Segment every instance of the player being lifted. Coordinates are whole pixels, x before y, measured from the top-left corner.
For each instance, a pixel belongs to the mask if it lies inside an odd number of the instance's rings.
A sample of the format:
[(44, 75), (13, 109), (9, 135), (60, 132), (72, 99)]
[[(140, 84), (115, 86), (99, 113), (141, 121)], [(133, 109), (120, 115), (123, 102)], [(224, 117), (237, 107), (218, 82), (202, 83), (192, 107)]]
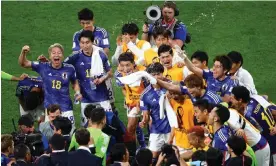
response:
[[(129, 85), (125, 85), (121, 83), (118, 79), (116, 79), (116, 81), (117, 85), (122, 87), (122, 90), (125, 97), (125, 104), (127, 108), (127, 115), (128, 119), (127, 130), (125, 136), (124, 142), (128, 144), (129, 146), (129, 150), (131, 155), (135, 155), (136, 145), (136, 140), (135, 133), (138, 128), (137, 136), (140, 146), (145, 146), (145, 144), (142, 131), (140, 127), (137, 127), (138, 121), (140, 116), (139, 103), (141, 94), (143, 91), (145, 87), (145, 82), (143, 81), (142, 80), (139, 86), (130, 87)], [(121, 77), (126, 76), (132, 73), (145, 70), (145, 66), (136, 66), (134, 60), (134, 55), (130, 52), (125, 52), (120, 55), (118, 60), (121, 68), (123, 72), (116, 71), (115, 75), (116, 77)]]
[(71, 65), (62, 62), (64, 57), (63, 56), (64, 50), (62, 45), (56, 43), (51, 45), (48, 50), (50, 62), (35, 62), (31, 61), (26, 58), (27, 53), (30, 51), (30, 47), (26, 45), (22, 49), (21, 53), (18, 60), (20, 65), (25, 68), (31, 68), (38, 73), (42, 77), (44, 93), (45, 93), (44, 100), (44, 107), (47, 108), (52, 104), (57, 104), (61, 106), (62, 116), (66, 117), (72, 122), (73, 128), (75, 123), (74, 119), (72, 102), (70, 98), (70, 91), (69, 93), (70, 81), (73, 85), (73, 88), (75, 92), (76, 100), (81, 100), (82, 96), (80, 93), (80, 88), (76, 76), (75, 68)]

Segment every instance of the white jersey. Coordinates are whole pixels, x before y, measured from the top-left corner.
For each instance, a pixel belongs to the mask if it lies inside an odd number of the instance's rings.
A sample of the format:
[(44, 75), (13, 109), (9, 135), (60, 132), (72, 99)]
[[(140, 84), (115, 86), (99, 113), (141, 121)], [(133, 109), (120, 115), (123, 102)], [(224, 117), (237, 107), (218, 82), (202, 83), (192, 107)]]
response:
[(246, 137), (246, 141), (248, 144), (248, 145), (252, 147), (253, 146), (257, 144), (260, 140), (262, 136), (261, 135), (259, 131), (248, 121), (240, 114), (235, 110), (233, 109), (229, 109), (230, 113), (230, 117), (228, 121), (227, 122), (230, 127), (235, 131), (239, 129), (243, 129)]

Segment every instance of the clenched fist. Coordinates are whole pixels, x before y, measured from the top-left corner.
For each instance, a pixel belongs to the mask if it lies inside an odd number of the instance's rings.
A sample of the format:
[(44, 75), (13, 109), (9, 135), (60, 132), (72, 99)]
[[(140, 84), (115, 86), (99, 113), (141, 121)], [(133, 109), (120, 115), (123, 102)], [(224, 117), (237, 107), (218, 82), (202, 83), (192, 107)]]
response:
[(22, 49), (22, 50), (24, 53), (28, 53), (30, 51), (30, 47), (27, 45), (25, 45)]

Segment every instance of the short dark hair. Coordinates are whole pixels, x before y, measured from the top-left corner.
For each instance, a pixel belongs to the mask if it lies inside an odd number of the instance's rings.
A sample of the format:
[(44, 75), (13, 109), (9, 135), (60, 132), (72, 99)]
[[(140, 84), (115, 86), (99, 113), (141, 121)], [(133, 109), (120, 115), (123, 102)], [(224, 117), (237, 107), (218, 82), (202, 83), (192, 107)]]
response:
[(58, 110), (61, 110), (60, 106), (57, 104), (54, 104), (50, 105), (47, 109), (47, 113), (49, 116), (49, 113), (54, 113)]
[(58, 116), (57, 118), (56, 116), (56, 120), (55, 118), (52, 123), (53, 123), (53, 124), (56, 129), (57, 130), (61, 130), (61, 134), (63, 135), (67, 135), (70, 134), (70, 133), (72, 129), (72, 124), (70, 120), (66, 117), (64, 117)]
[(146, 71), (150, 74), (155, 73), (159, 74), (164, 72), (164, 68), (162, 64), (158, 62), (154, 63), (153, 63), (147, 67)]
[(24, 99), (26, 109), (28, 110), (32, 110), (36, 108), (40, 103), (41, 99), (40, 101), (40, 92), (38, 92), (32, 91), (34, 92), (29, 92), (25, 97), (25, 101)]
[(206, 151), (202, 150), (197, 150), (197, 151), (193, 153), (192, 157), (192, 161), (199, 161), (197, 160), (202, 161), (206, 161)]
[(248, 89), (246, 87), (242, 86), (237, 86), (233, 88), (231, 93), (233, 94), (236, 100), (238, 100), (242, 99), (242, 102), (245, 103), (249, 102), (250, 100), (250, 93)]
[(219, 121), (222, 126), (230, 117), (230, 114), (229, 109), (224, 106), (220, 104), (218, 104), (214, 107), (216, 107), (216, 113), (220, 120)]
[(209, 60), (208, 55), (207, 53), (203, 51), (197, 50), (196, 53), (195, 51), (191, 57), (191, 61), (192, 59), (196, 59), (203, 63), (205, 60), (206, 62), (206, 66), (208, 66), (208, 58)]
[(100, 124), (106, 116), (104, 108), (100, 107), (98, 107), (94, 109), (93, 110), (90, 115), (90, 120), (91, 118), (92, 123)]
[(184, 81), (185, 84), (188, 88), (201, 87), (199, 88), (204, 89), (205, 88), (203, 78), (198, 76), (199, 75), (193, 74), (191, 74), (187, 76)]
[(240, 52), (234, 51), (232, 51), (228, 53), (227, 56), (231, 59), (232, 63), (237, 63), (235, 64), (240, 63), (240, 66), (244, 65), (243, 64), (243, 58)]
[(139, 150), (135, 157), (136, 161), (136, 162), (138, 165), (139, 166), (150, 166), (152, 164), (152, 160), (153, 156), (151, 151), (150, 150), (146, 148), (143, 148)]
[(135, 63), (134, 60), (134, 54), (130, 52), (126, 52), (121, 54), (120, 55), (118, 59), (119, 63), (122, 61), (129, 61), (134, 64)]
[(123, 156), (126, 155), (127, 151), (127, 149), (124, 143), (117, 143), (111, 148), (110, 155), (111, 159), (113, 162), (116, 161), (123, 161)]
[(209, 148), (206, 153), (207, 154), (206, 159), (207, 164), (211, 166), (221, 166), (223, 161), (224, 155), (223, 157), (223, 153), (219, 150), (212, 147), (209, 147)]
[(235, 155), (239, 156), (243, 154), (243, 153), (246, 149), (246, 143), (243, 137), (239, 137), (239, 136), (232, 135), (232, 136), (228, 138), (227, 142), (228, 146), (232, 149), (235, 154)]
[(204, 99), (198, 99), (194, 104), (195, 107), (197, 107), (202, 111), (206, 109), (208, 112), (209, 114), (211, 112), (215, 105), (208, 102), (208, 100)]
[(96, 108), (96, 106), (92, 104), (90, 104), (86, 106), (84, 110), (84, 114), (86, 118), (89, 118), (91, 116), (91, 112)]
[(154, 39), (155, 39), (159, 36), (161, 35), (165, 37), (165, 38), (169, 38), (171, 36), (171, 32), (170, 31), (165, 29), (165, 28), (161, 26), (156, 26), (158, 27), (155, 27), (152, 34)]
[(29, 116), (31, 115), (24, 115), (20, 117), (18, 121), (18, 125), (24, 125), (28, 127), (33, 127), (34, 123), (33, 119)]
[(137, 25), (134, 23), (127, 23), (123, 25), (122, 30), (122, 34), (126, 34), (126, 33), (130, 35), (137, 35), (139, 33), (139, 29)]
[(52, 148), (52, 149), (57, 150), (61, 150), (65, 149), (65, 141), (66, 141), (64, 137), (65, 136), (63, 136), (59, 134), (54, 134), (51, 138), (49, 143), (51, 144)]
[(158, 49), (158, 55), (159, 57), (161, 53), (168, 52), (173, 56), (173, 51), (171, 46), (170, 45), (162, 44)]
[(215, 61), (219, 61), (221, 64), (224, 71), (225, 69), (227, 74), (231, 69), (232, 67), (232, 62), (231, 60), (228, 56), (224, 55), (218, 55), (220, 56), (216, 56), (214, 59), (214, 63)]
[(94, 35), (92, 31), (88, 30), (83, 30), (80, 34), (78, 40), (80, 41), (82, 37), (87, 38), (91, 40), (91, 42), (94, 42)]
[(94, 16), (93, 11), (87, 8), (86, 8), (82, 9), (82, 10), (78, 12), (78, 19), (81, 20), (93, 20)]
[(87, 129), (83, 128), (81, 128), (77, 130), (76, 131), (75, 135), (76, 141), (80, 146), (83, 145), (88, 145), (88, 144), (90, 140), (90, 133)]
[(26, 145), (21, 143), (21, 144), (16, 145), (14, 149), (14, 157), (17, 159), (24, 159), (29, 151), (30, 154), (30, 149)]
[(12, 147), (13, 140), (13, 136), (9, 134), (2, 134), (1, 137), (1, 151), (3, 152), (7, 152), (9, 147)]

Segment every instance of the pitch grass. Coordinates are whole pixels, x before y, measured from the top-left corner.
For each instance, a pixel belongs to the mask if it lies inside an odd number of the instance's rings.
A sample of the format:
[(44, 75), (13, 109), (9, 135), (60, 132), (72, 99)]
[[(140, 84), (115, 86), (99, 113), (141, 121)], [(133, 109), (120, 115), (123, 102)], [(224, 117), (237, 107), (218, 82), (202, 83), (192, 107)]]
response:
[[(275, 33), (276, 25), (276, 14), (275, 10), (276, 6), (276, 2), (223, 2), (176, 2), (181, 12), (179, 17), (187, 26), (189, 31), (192, 35), (192, 41), (187, 47), (187, 51), (189, 55), (198, 49), (206, 51), (210, 57), (209, 66), (212, 66), (212, 60), (215, 55), (227, 53), (232, 50), (236, 50), (241, 52), (244, 58), (244, 68), (248, 69), (253, 76), (257, 89), (260, 94), (267, 94), (271, 100), (276, 101), (276, 88), (275, 83), (276, 75), (274, 71), (276, 58), (275, 53), (276, 43), (276, 37)], [(30, 75), (37, 75), (36, 73), (19, 67), (17, 60), (22, 47), (27, 44), (31, 47), (31, 53), (27, 56), (31, 60), (35, 60), (38, 55), (42, 54), (47, 55), (47, 50), (50, 45), (57, 42), (63, 44), (65, 48), (65, 57), (71, 53), (72, 41), (72, 36), (74, 32), (80, 29), (76, 14), (82, 8), (87, 7), (93, 10), (95, 14), (95, 24), (105, 28), (109, 32), (111, 44), (110, 58), (114, 52), (116, 47), (115, 40), (117, 35), (120, 34), (121, 26), (128, 21), (133, 21), (141, 27), (144, 21), (143, 12), (152, 2), (90, 2), (2, 2), (2, 50), (1, 54), (2, 66), (2, 70), (17, 76), (24, 72)], [(11, 119), (13, 118), (17, 121), (19, 114), (19, 109), (17, 99), (15, 95), (16, 82), (2, 81), (1, 103), (2, 103), (1, 111), (2, 119), (1, 133), (9, 133), (13, 130)], [(120, 112), (120, 116), (123, 121), (126, 121), (125, 110), (123, 107), (123, 96), (119, 88), (115, 86), (116, 104)], [(74, 107), (76, 123), (79, 127), (80, 113), (80, 105)], [(163, 2), (153, 2), (158, 5)]]

